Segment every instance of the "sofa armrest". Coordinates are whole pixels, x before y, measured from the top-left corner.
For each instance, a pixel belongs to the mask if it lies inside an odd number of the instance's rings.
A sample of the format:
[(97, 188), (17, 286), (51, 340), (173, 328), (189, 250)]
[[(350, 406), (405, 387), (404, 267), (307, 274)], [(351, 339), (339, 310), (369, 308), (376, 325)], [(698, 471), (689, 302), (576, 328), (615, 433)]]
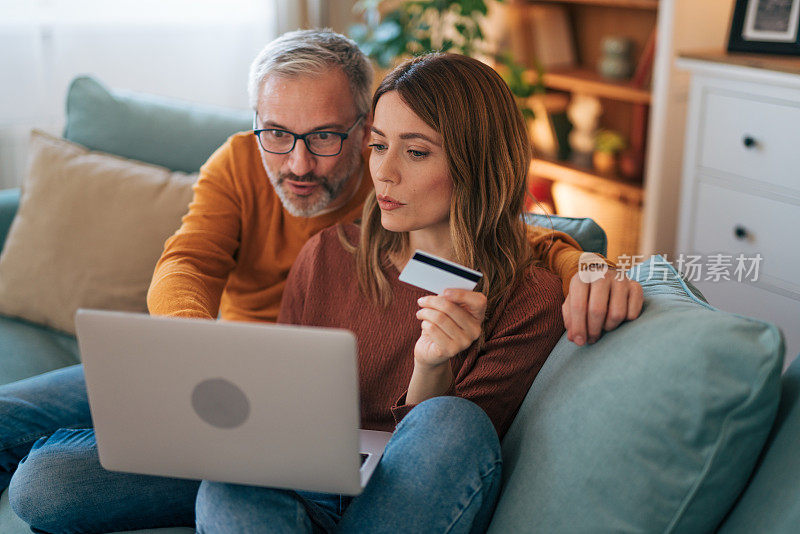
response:
[(2, 250), (7, 235), (14, 217), (19, 206), (20, 194), (20, 188), (12, 189), (0, 190), (0, 250)]

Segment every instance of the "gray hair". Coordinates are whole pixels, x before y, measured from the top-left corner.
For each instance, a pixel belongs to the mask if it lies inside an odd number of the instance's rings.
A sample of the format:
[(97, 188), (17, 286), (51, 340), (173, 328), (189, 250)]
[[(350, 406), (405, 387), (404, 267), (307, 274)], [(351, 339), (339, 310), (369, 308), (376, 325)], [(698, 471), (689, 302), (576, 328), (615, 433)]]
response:
[(272, 74), (290, 76), (311, 75), (321, 73), (332, 67), (340, 67), (348, 79), (358, 114), (367, 114), (369, 110), (373, 72), (370, 62), (354, 41), (329, 29), (299, 30), (286, 33), (271, 42), (260, 52), (251, 65), (249, 76), (248, 89), (250, 106), (256, 110), (260, 88), (265, 79)]

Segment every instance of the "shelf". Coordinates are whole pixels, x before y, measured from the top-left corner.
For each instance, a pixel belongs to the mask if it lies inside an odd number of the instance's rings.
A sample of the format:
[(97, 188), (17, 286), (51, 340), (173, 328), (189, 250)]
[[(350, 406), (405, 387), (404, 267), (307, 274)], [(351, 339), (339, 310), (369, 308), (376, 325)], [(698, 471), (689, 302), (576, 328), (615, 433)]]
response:
[(577, 93), (583, 93), (599, 97), (638, 104), (650, 104), (651, 100), (650, 90), (634, 87), (630, 81), (613, 81), (602, 78), (599, 73), (589, 69), (581, 68), (572, 68), (570, 69), (555, 69), (544, 73), (544, 85), (548, 88)]
[(625, 8), (649, 10), (656, 11), (659, 4), (658, 0), (529, 0), (533, 3), (548, 3), (571, 4), (575, 4), (606, 7)]
[(566, 161), (559, 161), (542, 158), (534, 158), (530, 167), (530, 173), (534, 176), (548, 179), (553, 181), (569, 183), (587, 189), (599, 192), (608, 197), (616, 197), (629, 203), (642, 204), (644, 196), (644, 191), (642, 185), (617, 176), (602, 175), (590, 169), (584, 168)]

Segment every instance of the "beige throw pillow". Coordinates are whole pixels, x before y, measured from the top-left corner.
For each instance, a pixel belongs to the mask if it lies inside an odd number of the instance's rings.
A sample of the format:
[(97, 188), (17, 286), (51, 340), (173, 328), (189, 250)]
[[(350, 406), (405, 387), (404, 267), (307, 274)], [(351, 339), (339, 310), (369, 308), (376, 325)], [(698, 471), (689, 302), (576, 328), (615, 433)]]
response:
[(82, 146), (33, 130), (30, 140), (28, 173), (23, 184), (19, 210), (13, 222), (0, 258), (0, 313), (47, 325), (74, 334), (74, 314), (79, 307), (146, 312), (146, 295), (155, 265), (162, 251), (165, 240), (179, 228), (182, 215), (188, 210), (195, 176), (103, 153), (89, 151)]

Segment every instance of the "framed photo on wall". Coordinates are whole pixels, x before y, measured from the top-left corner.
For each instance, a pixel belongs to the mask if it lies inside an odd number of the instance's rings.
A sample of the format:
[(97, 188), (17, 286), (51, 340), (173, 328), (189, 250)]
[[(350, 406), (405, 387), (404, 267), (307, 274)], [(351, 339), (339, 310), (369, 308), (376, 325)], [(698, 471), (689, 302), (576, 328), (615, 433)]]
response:
[(732, 20), (727, 51), (734, 52), (744, 52), (800, 55), (800, 0), (736, 0)]

